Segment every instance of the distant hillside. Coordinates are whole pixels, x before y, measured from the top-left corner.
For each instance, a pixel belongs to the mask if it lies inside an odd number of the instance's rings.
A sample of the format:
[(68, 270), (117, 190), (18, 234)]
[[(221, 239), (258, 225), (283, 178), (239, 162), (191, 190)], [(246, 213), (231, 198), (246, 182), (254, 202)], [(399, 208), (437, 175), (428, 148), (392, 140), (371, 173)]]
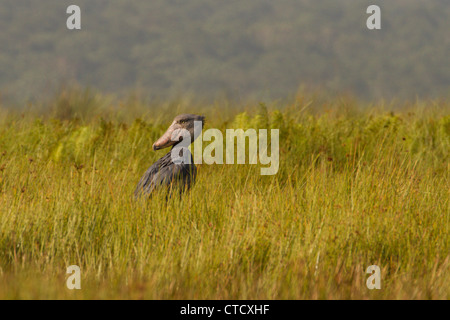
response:
[[(207, 97), (223, 94), (239, 97), (255, 96), (275, 98), (295, 92), (301, 84), (336, 91), (350, 91), (363, 98), (397, 97), (408, 98), (448, 95), (450, 90), (450, 7), (447, 0), (397, 0), (393, 1), (329, 0), (229, 0), (225, 1), (197, 0), (155, 0), (149, 1), (67, 0), (0, 0), (0, 98), (27, 99), (48, 93), (62, 83), (74, 80), (84, 86), (93, 86), (102, 90), (119, 93), (138, 88), (149, 95), (166, 96), (188, 92)], [(371, 4), (380, 4), (382, 11), (382, 31), (371, 31), (366, 28), (366, 7)], [(69, 4), (78, 4), (82, 10), (82, 31), (70, 31), (66, 29), (66, 9)]]

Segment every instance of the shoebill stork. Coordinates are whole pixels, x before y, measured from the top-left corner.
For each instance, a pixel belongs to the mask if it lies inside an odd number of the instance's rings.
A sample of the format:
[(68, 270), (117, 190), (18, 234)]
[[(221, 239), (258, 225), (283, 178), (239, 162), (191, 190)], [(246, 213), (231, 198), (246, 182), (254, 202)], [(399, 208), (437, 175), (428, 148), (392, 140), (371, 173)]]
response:
[[(192, 156), (187, 148), (198, 136), (201, 132), (204, 122), (204, 117), (192, 114), (182, 114), (175, 117), (172, 123), (164, 134), (154, 143), (152, 147), (154, 151), (166, 148), (172, 146), (171, 151), (154, 163), (145, 173), (140, 180), (134, 193), (135, 197), (143, 195), (149, 196), (154, 189), (164, 187), (170, 189), (176, 185), (180, 186), (180, 190), (188, 190), (195, 180), (197, 170), (194, 164)], [(179, 145), (175, 151), (186, 160), (190, 158), (191, 162), (187, 161), (173, 161), (172, 151)], [(190, 141), (186, 141), (182, 144), (185, 148), (180, 147), (183, 139), (190, 139)], [(189, 154), (182, 154), (185, 152)]]

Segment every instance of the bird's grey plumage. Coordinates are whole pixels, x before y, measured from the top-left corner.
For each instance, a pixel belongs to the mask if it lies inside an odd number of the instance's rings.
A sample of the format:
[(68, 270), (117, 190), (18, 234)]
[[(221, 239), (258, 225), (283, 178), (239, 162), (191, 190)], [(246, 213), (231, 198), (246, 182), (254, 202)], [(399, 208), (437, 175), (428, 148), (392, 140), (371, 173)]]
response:
[(192, 154), (191, 157), (191, 164), (183, 164), (185, 163), (177, 164), (173, 163), (171, 157), (171, 151), (152, 165), (145, 173), (139, 182), (134, 193), (136, 197), (140, 196), (142, 194), (151, 194), (155, 188), (163, 186), (170, 188), (172, 187), (179, 186), (180, 190), (189, 189), (192, 183), (195, 181), (197, 170), (193, 163)]
[[(174, 163), (172, 160), (171, 151), (154, 163), (145, 173), (140, 180), (134, 193), (136, 197), (143, 195), (150, 195), (156, 188), (163, 187), (171, 189), (176, 186), (179, 186), (181, 190), (189, 189), (194, 182), (197, 174), (197, 170), (193, 162), (192, 156), (187, 148), (182, 148), (180, 156), (184, 152), (189, 152), (190, 163)], [(164, 135), (153, 144), (153, 149), (158, 150), (172, 145), (172, 150), (182, 139), (181, 134), (176, 133), (182, 129), (187, 130), (191, 136), (191, 144), (198, 135), (197, 131), (194, 132), (194, 121), (201, 121), (203, 126), (204, 121), (204, 117), (190, 114), (183, 114), (176, 117), (173, 122)]]

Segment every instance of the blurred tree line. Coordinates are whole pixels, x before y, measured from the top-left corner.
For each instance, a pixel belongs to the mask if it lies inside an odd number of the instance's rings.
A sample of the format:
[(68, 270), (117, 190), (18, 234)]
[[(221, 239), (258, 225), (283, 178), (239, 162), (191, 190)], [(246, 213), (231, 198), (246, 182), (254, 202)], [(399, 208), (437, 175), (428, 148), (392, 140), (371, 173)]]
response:
[[(447, 0), (397, 0), (393, 1), (365, 0), (230, 0), (224, 1), (186, 0), (119, 1), (93, 0), (0, 0), (0, 100), (21, 100), (32, 99), (47, 94), (62, 84), (75, 83), (118, 94), (133, 90), (139, 90), (146, 94), (161, 97), (190, 93), (203, 97), (226, 95), (230, 97), (258, 97), (276, 99), (295, 92), (302, 85), (317, 87), (334, 92), (348, 91), (364, 99), (432, 97), (449, 94), (450, 84), (450, 7)], [(82, 12), (82, 31), (69, 31), (66, 27), (66, 7), (71, 4), (80, 5)], [(378, 4), (382, 11), (382, 30), (376, 31), (366, 29), (366, 9), (371, 4)]]

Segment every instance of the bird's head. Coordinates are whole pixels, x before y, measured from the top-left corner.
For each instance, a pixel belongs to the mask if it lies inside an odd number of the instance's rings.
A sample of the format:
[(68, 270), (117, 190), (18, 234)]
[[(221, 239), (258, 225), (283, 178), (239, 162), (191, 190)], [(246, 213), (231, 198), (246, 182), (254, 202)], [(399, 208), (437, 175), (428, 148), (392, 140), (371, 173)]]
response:
[(204, 116), (197, 115), (191, 114), (182, 114), (175, 117), (172, 123), (167, 130), (153, 145), (153, 150), (159, 150), (171, 146), (175, 145), (185, 139), (190, 137), (190, 145), (200, 134), (205, 120)]

